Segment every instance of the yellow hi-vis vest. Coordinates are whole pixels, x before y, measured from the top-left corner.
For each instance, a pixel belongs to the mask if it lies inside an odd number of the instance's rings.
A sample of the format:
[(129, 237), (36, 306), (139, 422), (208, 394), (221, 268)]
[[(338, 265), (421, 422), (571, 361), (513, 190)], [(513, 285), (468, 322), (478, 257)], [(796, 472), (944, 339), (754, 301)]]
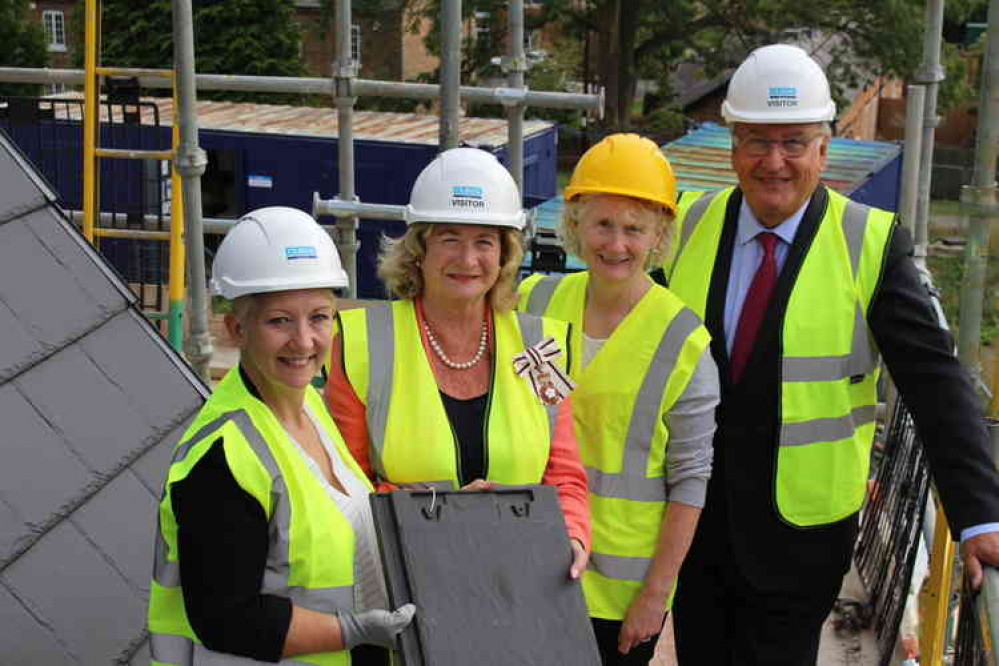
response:
[[(350, 524), (308, 466), (296, 444), (291, 440), (269, 408), (246, 389), (237, 365), (227, 373), (176, 446), (159, 507), (153, 578), (150, 591), (149, 617), (151, 660), (154, 665), (193, 666), (200, 663), (223, 664), (250, 664), (258, 661), (211, 651), (202, 645), (189, 624), (182, 593), (176, 522), (171, 503), (171, 485), (184, 479), (217, 439), (222, 438), (227, 462), (236, 482), (259, 502), (270, 524), (268, 558), (260, 593), (284, 596), (298, 606), (326, 613), (354, 609), (353, 583), (354, 534)], [(365, 478), (346, 448), (318, 393), (311, 387), (306, 388), (306, 404), (333, 441), (342, 458), (359, 478)], [(279, 663), (342, 666), (350, 665), (349, 651), (297, 655)]]
[[(414, 304), (410, 299), (339, 312), (343, 348), (344, 370), (359, 399), (365, 404), (372, 468), (381, 480), (396, 484), (423, 483), (448, 487), (460, 486), (460, 452), (422, 342)], [(565, 351), (566, 324), (518, 313), (493, 311), (493, 367), (487, 403), (484, 434), (486, 479), (504, 484), (520, 485), (540, 483), (548, 461), (557, 408), (543, 404), (524, 379), (514, 373), (513, 356), (551, 335)]]
[[(793, 287), (784, 316), (780, 341), (780, 418), (774, 494), (779, 515), (793, 526), (807, 527), (836, 522), (859, 511), (866, 489), (870, 449), (875, 427), (876, 385), (880, 370), (879, 356), (865, 319), (881, 275), (893, 224), (893, 214), (852, 201), (838, 193), (828, 189), (828, 204)], [(670, 288), (703, 318), (728, 202), (734, 188), (683, 201), (680, 247), (670, 275)]]
[(562, 276), (531, 276), (521, 284), (519, 308), (571, 322), (571, 356), (570, 375), (578, 384), (572, 395), (575, 429), (587, 475), (593, 533), (592, 554), (582, 582), (590, 616), (621, 621), (634, 597), (640, 590), (657, 545), (667, 494), (665, 469), (670, 430), (664, 417), (686, 388), (711, 338), (697, 316), (669, 291), (654, 284), (619, 325), (587, 367), (583, 369), (583, 319), (588, 272)]

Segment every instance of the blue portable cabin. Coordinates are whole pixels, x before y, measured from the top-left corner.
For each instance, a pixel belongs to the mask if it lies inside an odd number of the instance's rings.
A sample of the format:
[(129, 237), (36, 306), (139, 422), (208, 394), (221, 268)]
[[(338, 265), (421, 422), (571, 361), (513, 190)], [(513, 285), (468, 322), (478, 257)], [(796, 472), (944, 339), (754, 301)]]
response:
[[(902, 148), (895, 143), (858, 140), (834, 137), (830, 142), (826, 167), (820, 176), (824, 184), (858, 202), (893, 211), (897, 210), (902, 158)], [(661, 147), (673, 167), (680, 191), (710, 191), (736, 185), (737, 177), (730, 164), (731, 136), (729, 128), (715, 123), (706, 123), (684, 136)], [(540, 230), (554, 231), (565, 204), (560, 196), (540, 204), (534, 211), (534, 226)], [(584, 267), (577, 257), (568, 256), (566, 263), (566, 270), (580, 270)]]
[[(207, 101), (198, 101), (199, 142), (208, 155), (209, 165), (202, 182), (205, 217), (236, 218), (248, 210), (270, 205), (289, 205), (311, 212), (314, 191), (328, 199), (339, 192), (337, 117), (336, 109)], [(365, 203), (405, 205), (416, 177), (438, 152), (438, 116), (361, 111), (354, 113), (355, 193)], [(55, 140), (31, 140), (32, 132), (0, 124), (51, 180), (67, 208), (81, 208), (82, 156), (79, 103), (56, 112)], [(169, 149), (174, 104), (170, 98), (147, 98), (141, 105), (139, 123), (129, 126), (121, 121), (121, 107), (102, 107), (102, 143), (103, 147)], [(554, 123), (527, 119), (524, 131), (524, 200), (530, 206), (555, 196), (557, 185), (556, 152), (558, 139)], [(110, 211), (135, 206), (134, 193), (149, 189), (149, 181), (163, 165), (123, 164), (115, 160), (101, 161), (102, 209)], [(381, 234), (399, 235), (405, 226), (399, 221), (362, 220), (359, 230), (358, 294), (364, 298), (385, 296), (373, 270)], [(458, 135), (462, 144), (488, 150), (507, 164), (507, 123), (505, 119), (460, 118)], [(60, 144), (62, 172), (52, 174), (46, 141)], [(168, 206), (169, 191), (147, 193), (145, 209)], [(169, 189), (168, 179), (159, 189)], [(118, 245), (135, 241), (114, 241)]]

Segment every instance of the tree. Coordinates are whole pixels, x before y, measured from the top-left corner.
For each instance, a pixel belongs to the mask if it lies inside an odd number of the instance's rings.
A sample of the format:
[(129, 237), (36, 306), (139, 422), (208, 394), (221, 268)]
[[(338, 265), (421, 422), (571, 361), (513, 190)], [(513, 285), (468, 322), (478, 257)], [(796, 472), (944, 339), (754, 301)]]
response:
[[(552, 0), (545, 6), (544, 21), (558, 21), (564, 29), (587, 35), (591, 61), (597, 63), (596, 79), (605, 89), (605, 123), (612, 128), (628, 128), (638, 75), (668, 81), (670, 67), (681, 61), (702, 64), (711, 75), (736, 66), (754, 47), (773, 42), (799, 42), (824, 53), (834, 95), (842, 102), (844, 91), (869, 83), (877, 74), (909, 76), (920, 63), (924, 9), (922, 0), (828, 0), (820, 4), (794, 0), (583, 0)], [(950, 18), (977, 10), (985, 0), (956, 0)]]
[[(39, 22), (31, 18), (28, 13), (29, 5), (28, 0), (0, 0), (0, 42), (4, 45), (0, 52), (0, 66), (36, 68), (46, 66), (48, 57), (45, 35)], [(2, 84), (0, 88), (0, 95), (34, 95), (38, 93), (38, 85)]]
[[(294, 20), (294, 0), (199, 0), (193, 6), (195, 51), (197, 72), (204, 73), (261, 76), (305, 76), (307, 71), (300, 54), (302, 39), (301, 27)], [(119, 67), (172, 68), (173, 59), (171, 0), (147, 0), (141, 3), (130, 0), (102, 0), (102, 63)], [(299, 102), (303, 96), (230, 92), (220, 92), (202, 96), (239, 101)], [(83, 63), (82, 38), (84, 0), (78, 0), (74, 17), (74, 28), (82, 37), (74, 41), (74, 60), (79, 66)]]

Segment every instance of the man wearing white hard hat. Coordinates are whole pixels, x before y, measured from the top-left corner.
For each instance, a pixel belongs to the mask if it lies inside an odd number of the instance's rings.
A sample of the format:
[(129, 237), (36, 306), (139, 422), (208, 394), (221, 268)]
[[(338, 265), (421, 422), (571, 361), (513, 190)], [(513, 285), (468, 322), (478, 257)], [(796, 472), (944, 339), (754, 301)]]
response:
[(968, 571), (980, 581), (982, 562), (999, 564), (999, 478), (987, 452), (987, 439), (975, 390), (953, 355), (950, 337), (939, 325), (911, 259), (911, 240), (889, 212), (858, 204), (819, 183), (836, 113), (824, 72), (802, 49), (774, 44), (753, 51), (732, 76), (722, 112), (732, 131), (732, 163), (739, 186), (680, 200), (682, 230), (676, 259), (666, 267), (670, 287), (706, 322), (721, 380), (714, 469), (700, 523), (681, 574), (675, 609), (678, 657), (682, 666), (753, 664), (800, 666), (815, 663), (821, 626), (832, 607), (849, 566), (869, 470), (880, 362), (882, 358), (914, 417), (955, 537), (960, 538)]
[(154, 571), (149, 603), (151, 663), (178, 666), (275, 662), (335, 666), (389, 664), (388, 652), (415, 612), (412, 603), (389, 613), (369, 503), (370, 484), (355, 463), (311, 382), (327, 356), (336, 306), (333, 290), (348, 284), (332, 240), (310, 215), (292, 208), (268, 207), (247, 213), (222, 241), (213, 264), (212, 290), (233, 305), (224, 324), (240, 351), (239, 363), (220, 381), (175, 448), (159, 506)]

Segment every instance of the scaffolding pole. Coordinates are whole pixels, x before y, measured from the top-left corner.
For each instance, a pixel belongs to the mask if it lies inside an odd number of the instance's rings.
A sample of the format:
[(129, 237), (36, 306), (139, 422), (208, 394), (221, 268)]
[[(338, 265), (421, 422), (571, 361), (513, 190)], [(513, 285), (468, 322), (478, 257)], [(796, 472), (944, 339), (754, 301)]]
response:
[[(546, 108), (575, 109), (600, 113), (603, 107), (603, 94), (586, 94), (530, 90), (520, 91), (505, 87), (458, 86), (460, 100), (472, 103), (507, 105), (521, 98), (525, 106)], [(336, 95), (335, 79), (326, 78), (195, 74), (195, 80), (198, 91), (272, 92), (277, 93)], [(440, 85), (403, 82), (383, 81), (355, 78), (352, 82), (352, 92), (355, 97), (371, 97), (404, 99), (435, 100), (441, 97)], [(67, 69), (0, 67), (0, 82), (79, 86), (85, 85), (84, 70)], [(171, 85), (162, 76), (170, 71), (130, 68), (115, 68), (116, 76), (138, 78), (141, 88), (164, 89)]]
[[(337, 37), (337, 56), (333, 67), (338, 119), (338, 157), (339, 199), (348, 202), (356, 202), (354, 162), (353, 115), (357, 97), (353, 95), (352, 85), (357, 73), (357, 65), (353, 58), (351, 34), (351, 21), (352, 13), (351, 0), (337, 0), (335, 8), (335, 33)], [(337, 219), (338, 247), (343, 265), (349, 279), (348, 292), (350, 298), (357, 298), (357, 255), (358, 245), (357, 236), (358, 220), (355, 215)]]
[(999, 0), (991, 0), (988, 17), (987, 45), (983, 63), (974, 168), (970, 185), (963, 186), (961, 194), (961, 210), (963, 221), (967, 223), (966, 243), (964, 256), (965, 268), (960, 297), (960, 320), (958, 354), (963, 364), (976, 379), (981, 378), (980, 355), (980, 340), (989, 246), (990, 224), (995, 221), (997, 213), (996, 161), (999, 156)]
[(461, 50), (461, 28), (462, 0), (444, 0), (441, 4), (441, 28), (440, 87), (439, 93), (441, 101), (440, 108), (439, 150), (442, 151), (459, 146), (459, 101)]
[(187, 251), (189, 310), (189, 330), (185, 346), (186, 357), (195, 371), (206, 383), (210, 383), (209, 367), (212, 354), (212, 343), (208, 326), (208, 310), (201, 210), (202, 204), (200, 176), (204, 173), (207, 162), (205, 152), (198, 146), (198, 130), (196, 106), (195, 57), (193, 34), (193, 17), (191, 0), (173, 0), (173, 38), (176, 91), (180, 140), (174, 165), (182, 180), (182, 197)]
[(914, 238), (917, 215), (922, 136), (921, 129), (923, 109), (925, 101), (925, 88), (917, 85), (908, 85), (907, 90), (907, 99), (901, 187), (899, 211), (901, 222), (909, 231)]
[(523, 146), (524, 136), (524, 119), (525, 111), (522, 92), (526, 92), (525, 75), (527, 69), (526, 56), (524, 48), (524, 0), (511, 0), (508, 8), (509, 30), (509, 40), (508, 59), (504, 64), (507, 71), (509, 88), (522, 93), (507, 108), (509, 169), (523, 198), (524, 190), (523, 184), (524, 152)]
[(937, 112), (937, 103), (939, 84), (945, 78), (941, 60), (941, 52), (944, 0), (928, 0), (926, 7), (926, 25), (924, 36), (923, 62), (913, 77), (914, 82), (925, 86), (925, 95), (923, 123), (923, 133), (920, 154), (920, 172), (915, 225), (915, 262), (920, 266), (925, 266), (927, 253), (928, 239), (929, 208), (935, 135), (935, 130), (939, 123)]

